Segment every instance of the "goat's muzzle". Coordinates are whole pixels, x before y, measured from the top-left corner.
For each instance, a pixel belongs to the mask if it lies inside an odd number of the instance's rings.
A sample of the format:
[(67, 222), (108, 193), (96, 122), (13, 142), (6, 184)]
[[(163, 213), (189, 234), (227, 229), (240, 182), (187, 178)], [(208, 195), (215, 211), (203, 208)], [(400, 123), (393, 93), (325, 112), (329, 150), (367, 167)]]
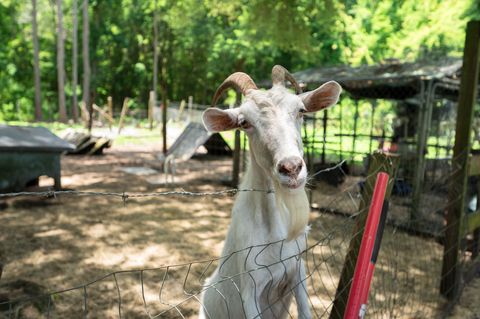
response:
[(303, 184), (304, 180), (300, 175), (304, 166), (304, 162), (302, 158), (297, 156), (291, 156), (281, 160), (277, 165), (277, 170), (280, 176), (281, 183), (289, 188), (297, 188)]

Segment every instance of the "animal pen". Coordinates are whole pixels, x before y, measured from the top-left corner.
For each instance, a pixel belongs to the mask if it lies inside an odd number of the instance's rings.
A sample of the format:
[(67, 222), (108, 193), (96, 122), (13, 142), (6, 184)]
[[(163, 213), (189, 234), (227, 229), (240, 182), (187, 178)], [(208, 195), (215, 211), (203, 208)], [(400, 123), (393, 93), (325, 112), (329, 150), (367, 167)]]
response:
[[(437, 64), (405, 64), (391, 63), (375, 67), (351, 68), (333, 68), (300, 72), (293, 75), (309, 87), (330, 80), (337, 80), (346, 92), (340, 105), (306, 121), (303, 129), (306, 155), (312, 180), (310, 195), (312, 207), (311, 232), (305, 239), (307, 249), (287, 258), (304, 258), (307, 272), (306, 283), (312, 315), (316, 318), (342, 318), (358, 251), (358, 241), (362, 234), (375, 178), (378, 172), (386, 172), (392, 177), (386, 195), (390, 203), (389, 215), (371, 289), (367, 318), (416, 318), (439, 317), (454, 306), (464, 285), (478, 270), (479, 236), (479, 203), (471, 212), (467, 212), (470, 207), (479, 197), (480, 188), (477, 177), (480, 173), (478, 157), (471, 155), (469, 142), (478, 82), (480, 22), (470, 22), (463, 61), (451, 60)], [(156, 267), (117, 270), (70, 288), (50, 291), (31, 291), (18, 297), (0, 300), (0, 316), (7, 318), (28, 318), (33, 308), (34, 317), (57, 318), (144, 318), (195, 318), (201, 305), (200, 296), (205, 280), (217, 266), (226, 263), (232, 255), (215, 258), (196, 257), (193, 261)], [(75, 190), (0, 194), (0, 199), (22, 197), (53, 197), (63, 200), (66, 209), (77, 210), (77, 202), (85, 198), (98, 198), (108, 205), (121, 202), (127, 210), (177, 200), (196, 205), (198, 200), (214, 202), (241, 192), (269, 192), (256, 189), (223, 189), (200, 191), (171, 190), (156, 192), (128, 191), (118, 192)], [(244, 249), (233, 254), (248, 255), (257, 250), (255, 258), (273, 248), (282, 251), (283, 240)], [(268, 273), (273, 265), (257, 264), (257, 268), (245, 270), (237, 276), (248, 276), (254, 272)], [(182, 172), (192, 162), (182, 162), (176, 167), (180, 183), (186, 179)], [(211, 164), (200, 162), (214, 175), (221, 175)], [(193, 245), (196, 241), (209, 241), (204, 235), (184, 243)], [(169, 227), (168, 218), (181, 212), (176, 211), (162, 216)], [(296, 318), (296, 310), (291, 306), (288, 317)], [(476, 189), (467, 188), (467, 175)], [(223, 280), (232, 282), (236, 278), (229, 277)], [(241, 144), (237, 135), (236, 149)], [(0, 284), (0, 297), (5, 294)], [(236, 163), (241, 158), (236, 151)], [(271, 300), (272, 305), (282, 301)], [(285, 293), (292, 294), (293, 287)], [(378, 148), (387, 152), (375, 152)]]

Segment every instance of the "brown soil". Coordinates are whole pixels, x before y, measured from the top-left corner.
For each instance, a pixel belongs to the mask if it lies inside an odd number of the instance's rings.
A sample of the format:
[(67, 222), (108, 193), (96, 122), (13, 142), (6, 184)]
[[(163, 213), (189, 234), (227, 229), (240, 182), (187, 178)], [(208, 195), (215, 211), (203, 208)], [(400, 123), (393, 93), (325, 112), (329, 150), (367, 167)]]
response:
[[(62, 195), (55, 198), (41, 198), (21, 197), (7, 200), (7, 208), (0, 211), (0, 262), (5, 263), (0, 284), (0, 304), (2, 298), (12, 300), (83, 285), (114, 271), (128, 271), (105, 278), (86, 287), (31, 301), (13, 303), (10, 311), (22, 318), (46, 317), (47, 312), (51, 318), (83, 318), (86, 312), (92, 318), (144, 318), (169, 310), (160, 317), (178, 318), (180, 313), (187, 318), (195, 318), (200, 303), (190, 295), (197, 292), (206, 275), (212, 272), (217, 263), (208, 261), (219, 256), (230, 219), (230, 211), (234, 198), (228, 195), (198, 197), (174, 196), (137, 199), (129, 198), (125, 203), (119, 197)], [(393, 228), (387, 227), (370, 295), (369, 315), (373, 318), (422, 318), (438, 316), (444, 302), (437, 294), (441, 266), (442, 246), (433, 240), (409, 236)], [(231, 160), (227, 158), (197, 158), (177, 165), (176, 186), (163, 186), (164, 174), (144, 176), (133, 175), (120, 171), (122, 167), (141, 166), (162, 170), (155, 153), (160, 149), (152, 147), (146, 152), (141, 147), (126, 146), (107, 150), (106, 155), (97, 157), (75, 156), (64, 157), (62, 164), (62, 182), (64, 188), (87, 191), (116, 192), (156, 192), (169, 190), (212, 191), (228, 188), (225, 184), (231, 174)], [(352, 219), (312, 211), (309, 243), (313, 247), (306, 253), (309, 293), (316, 317), (324, 317), (329, 313), (353, 226)], [(330, 189), (330, 199), (351, 210), (355, 209), (357, 192), (353, 183)], [(9, 309), (5, 304), (0, 309), (0, 317), (7, 316)], [(40, 184), (51, 183), (49, 179), (42, 179)]]

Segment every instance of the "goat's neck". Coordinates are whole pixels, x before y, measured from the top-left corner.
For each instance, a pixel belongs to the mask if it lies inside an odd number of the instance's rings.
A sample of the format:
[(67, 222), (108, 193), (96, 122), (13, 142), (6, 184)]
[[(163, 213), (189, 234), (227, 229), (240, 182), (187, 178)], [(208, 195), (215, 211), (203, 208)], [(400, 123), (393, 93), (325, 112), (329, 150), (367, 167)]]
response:
[(265, 190), (274, 191), (274, 194), (266, 194), (263, 192), (249, 192), (243, 193), (247, 200), (252, 203), (254, 202), (257, 209), (252, 210), (255, 220), (264, 224), (275, 237), (281, 236), (286, 237), (291, 240), (297, 237), (303, 233), (308, 222), (309, 206), (308, 199), (303, 188), (295, 191), (290, 191), (286, 190), (273, 180), (265, 170), (258, 165), (253, 154), (251, 154), (250, 162), (243, 180), (241, 188), (246, 189)]

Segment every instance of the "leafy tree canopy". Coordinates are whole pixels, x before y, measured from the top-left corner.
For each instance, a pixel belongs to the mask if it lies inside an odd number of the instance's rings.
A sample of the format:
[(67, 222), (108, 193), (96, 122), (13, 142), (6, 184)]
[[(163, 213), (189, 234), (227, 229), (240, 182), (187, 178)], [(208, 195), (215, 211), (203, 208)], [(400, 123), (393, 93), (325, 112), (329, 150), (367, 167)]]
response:
[[(234, 71), (246, 71), (257, 80), (266, 78), (273, 64), (281, 64), (294, 71), (313, 66), (346, 64), (355, 65), (377, 63), (387, 58), (397, 58), (403, 61), (461, 55), (466, 21), (480, 16), (479, 2), (472, 0), (401, 0), (345, 0), (243, 1), (233, 0), (175, 1), (157, 0), (159, 64), (159, 90), (171, 100), (180, 100), (192, 95), (197, 102), (208, 103), (213, 91), (226, 75)], [(119, 108), (124, 97), (132, 97), (137, 108), (147, 108), (148, 92), (152, 89), (153, 61), (153, 24), (154, 0), (89, 0), (90, 33), (89, 47), (92, 70), (92, 88), (96, 93), (97, 104), (104, 104), (108, 95), (113, 96), (115, 107)], [(0, 103), (0, 120), (19, 119), (33, 119), (33, 80), (32, 10), (31, 1), (0, 0)], [(56, 6), (52, 0), (38, 0), (37, 13), (39, 28), (41, 81), (43, 107), (46, 118), (55, 119), (57, 115), (56, 44)], [(72, 40), (72, 0), (63, 0), (66, 48), (67, 101), (71, 104)], [(80, 79), (82, 75), (82, 58), (80, 49), (78, 62)], [(79, 35), (81, 40), (82, 27), (80, 14)]]

